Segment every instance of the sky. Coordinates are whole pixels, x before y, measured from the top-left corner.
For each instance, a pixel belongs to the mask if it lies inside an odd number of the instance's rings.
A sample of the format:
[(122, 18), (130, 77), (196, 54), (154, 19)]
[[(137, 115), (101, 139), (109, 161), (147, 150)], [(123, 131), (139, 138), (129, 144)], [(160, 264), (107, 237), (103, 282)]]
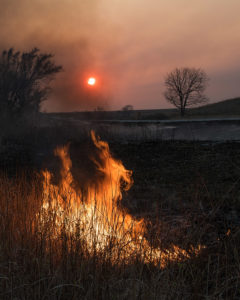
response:
[[(81, 0), (0, 0), (0, 51), (12, 47), (17, 50), (24, 51), (30, 50), (34, 47), (38, 47), (40, 51), (54, 54), (55, 63), (63, 66), (64, 71), (58, 74), (52, 84), (52, 93), (41, 109), (48, 111), (65, 111), (92, 110), (99, 106), (111, 110), (120, 109), (124, 106), (130, 104), (136, 109), (151, 109), (168, 108), (172, 107), (164, 98), (164, 77), (176, 67), (189, 67), (202, 68), (208, 75), (210, 79), (206, 92), (210, 102), (215, 102), (234, 97), (240, 96), (240, 20), (239, 16), (240, 0)], [(97, 84), (93, 87), (87, 87), (86, 81), (89, 76), (96, 76)]]

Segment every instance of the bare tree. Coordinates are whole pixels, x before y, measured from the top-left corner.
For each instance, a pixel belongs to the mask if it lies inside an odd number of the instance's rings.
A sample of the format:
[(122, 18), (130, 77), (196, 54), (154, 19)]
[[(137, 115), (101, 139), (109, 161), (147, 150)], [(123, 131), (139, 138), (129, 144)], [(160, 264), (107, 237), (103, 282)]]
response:
[(99, 111), (97, 112), (101, 111), (101, 112), (105, 111), (105, 110), (104, 106), (97, 106), (95, 109), (95, 111)]
[(62, 70), (62, 66), (56, 66), (52, 59), (52, 54), (43, 54), (39, 53), (39, 49), (36, 48), (26, 53), (15, 52), (12, 48), (6, 51), (3, 51), (0, 57), (0, 112), (19, 116), (23, 114), (27, 114), (39, 111), (41, 102), (45, 100), (49, 90), (48, 84), (55, 74)]
[(203, 94), (209, 80), (207, 75), (204, 71), (200, 69), (190, 68), (177, 68), (171, 72), (166, 76), (165, 81), (166, 90), (164, 94), (166, 100), (175, 106), (180, 110), (181, 116), (184, 116), (186, 107), (187, 107), (207, 102), (207, 97)]
[(122, 111), (132, 111), (133, 109), (133, 105), (132, 105), (128, 104), (130, 105), (125, 105), (122, 109)]

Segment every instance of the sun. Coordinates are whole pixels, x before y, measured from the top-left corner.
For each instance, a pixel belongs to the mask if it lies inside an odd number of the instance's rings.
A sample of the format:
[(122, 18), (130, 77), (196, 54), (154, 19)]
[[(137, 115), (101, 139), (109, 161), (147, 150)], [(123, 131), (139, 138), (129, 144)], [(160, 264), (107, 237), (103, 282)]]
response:
[(96, 84), (96, 79), (94, 77), (90, 77), (88, 80), (88, 85), (93, 86)]

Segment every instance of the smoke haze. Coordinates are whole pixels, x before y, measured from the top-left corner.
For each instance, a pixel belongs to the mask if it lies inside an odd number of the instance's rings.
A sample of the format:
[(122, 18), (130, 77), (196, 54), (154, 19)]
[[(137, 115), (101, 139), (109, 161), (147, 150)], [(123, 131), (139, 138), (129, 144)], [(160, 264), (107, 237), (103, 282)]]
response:
[[(240, 48), (240, 20), (238, 14), (240, 10), (240, 2), (236, 0), (212, 0), (207, 2), (198, 0), (191, 2), (187, 0), (148, 0), (50, 0), (0, 0), (1, 4), (0, 19), (0, 45), (2, 49), (13, 47), (17, 50), (29, 50), (36, 46), (43, 52), (50, 52), (54, 54), (56, 63), (63, 66), (64, 72), (58, 74), (53, 84), (53, 93), (45, 103), (43, 109), (55, 111), (66, 111), (92, 109), (101, 106), (112, 109), (118, 109), (127, 104), (131, 104), (137, 109), (170, 107), (163, 97), (164, 88), (162, 84), (164, 76), (175, 67), (199, 67), (204, 69), (208, 74), (211, 80), (207, 94), (213, 102), (240, 95), (239, 86), (240, 64), (239, 58)], [(88, 76), (97, 76), (99, 85), (94, 89), (87, 88), (85, 83)]]

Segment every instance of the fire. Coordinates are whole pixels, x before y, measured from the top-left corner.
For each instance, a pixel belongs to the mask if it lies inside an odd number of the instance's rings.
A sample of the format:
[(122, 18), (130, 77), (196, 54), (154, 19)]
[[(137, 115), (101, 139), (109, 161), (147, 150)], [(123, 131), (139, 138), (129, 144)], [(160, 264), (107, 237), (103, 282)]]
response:
[[(44, 194), (42, 210), (45, 216), (49, 216), (49, 211), (54, 212), (55, 228), (55, 238), (59, 237), (63, 226), (71, 234), (78, 230), (81, 233), (79, 239), (87, 244), (88, 254), (105, 253), (109, 253), (109, 258), (112, 263), (117, 263), (120, 259), (130, 263), (133, 257), (137, 257), (145, 262), (151, 262), (163, 268), (170, 261), (177, 261), (183, 259), (189, 258), (189, 253), (174, 245), (171, 250), (167, 250), (153, 249), (145, 237), (146, 227), (143, 219), (137, 220), (130, 215), (121, 207), (120, 202), (122, 198), (122, 190), (129, 190), (133, 183), (132, 176), (132, 172), (125, 169), (121, 161), (114, 159), (110, 152), (108, 143), (104, 142), (97, 138), (94, 132), (91, 132), (91, 139), (98, 152), (99, 157), (90, 156), (90, 160), (93, 162), (101, 176), (99, 182), (95, 182), (89, 181), (82, 191), (77, 189), (74, 185), (74, 180), (71, 172), (72, 162), (69, 155), (69, 146), (58, 147), (55, 151), (55, 155), (61, 159), (62, 165), (60, 175), (61, 179), (59, 184), (55, 185), (51, 183), (52, 175), (49, 171), (44, 171)], [(200, 248), (194, 249), (194, 253), (198, 253)]]

